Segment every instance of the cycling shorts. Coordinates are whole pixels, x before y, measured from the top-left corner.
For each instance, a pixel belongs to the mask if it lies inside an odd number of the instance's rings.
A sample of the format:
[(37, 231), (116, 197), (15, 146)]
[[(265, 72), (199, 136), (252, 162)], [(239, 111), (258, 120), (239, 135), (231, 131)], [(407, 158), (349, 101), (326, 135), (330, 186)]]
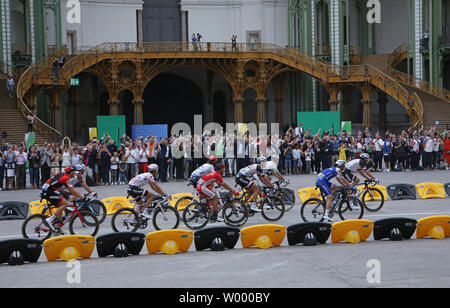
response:
[(236, 184), (237, 184), (243, 189), (249, 188), (253, 183), (253, 181), (243, 176), (237, 176), (235, 179)]
[(197, 184), (196, 189), (201, 195), (206, 197), (208, 198), (212, 198), (216, 196), (216, 194), (210, 189), (206, 186), (202, 185), (198, 185)]
[(59, 192), (57, 191), (49, 190), (47, 191), (43, 191), (41, 197), (46, 200), (52, 205), (58, 207), (60, 204), (64, 199), (63, 195)]
[(136, 200), (136, 201), (140, 201), (142, 198), (143, 197), (147, 196), (149, 192), (139, 187), (129, 185), (127, 192), (128, 196), (130, 196)]
[(350, 171), (352, 170), (346, 169), (345, 169), (342, 174), (343, 178), (344, 178), (350, 183), (351, 183), (355, 180), (356, 176)]
[(332, 183), (324, 180), (320, 180), (316, 182), (316, 186), (320, 188), (321, 192), (327, 197), (331, 195), (332, 194), (331, 189)]

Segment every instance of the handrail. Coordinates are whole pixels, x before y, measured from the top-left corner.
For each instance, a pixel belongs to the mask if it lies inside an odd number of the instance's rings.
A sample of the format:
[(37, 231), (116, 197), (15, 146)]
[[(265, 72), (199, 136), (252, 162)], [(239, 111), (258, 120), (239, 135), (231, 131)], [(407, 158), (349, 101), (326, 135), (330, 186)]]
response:
[[(180, 53), (181, 58), (183, 53), (188, 52), (190, 56), (199, 51), (199, 58), (203, 57), (200, 52), (218, 53), (223, 57), (235, 54), (251, 53), (263, 57), (273, 57), (277, 60), (289, 66), (299, 68), (319, 79), (326, 82), (330, 81), (337, 82), (348, 80), (350, 76), (359, 76), (400, 101), (410, 113), (414, 113), (421, 121), (423, 114), (419, 97), (412, 99), (410, 93), (395, 79), (370, 65), (356, 65), (340, 66), (314, 58), (295, 48), (285, 48), (269, 43), (249, 43), (199, 42), (195, 43), (189, 42), (130, 43), (123, 42), (117, 43), (106, 42), (87, 50), (71, 59), (61, 68), (43, 65), (36, 65), (28, 69), (23, 75), (18, 86), (18, 96), (22, 105), (26, 107), (22, 99), (23, 95), (30, 89), (34, 80), (43, 79), (52, 80), (52, 84), (59, 84), (68, 80), (86, 68), (108, 57), (108, 53), (136, 53), (141, 55), (145, 53)], [(409, 109), (407, 104), (418, 105), (414, 110)], [(51, 128), (54, 133), (61, 134), (41, 121), (46, 128)], [(55, 70), (59, 77), (55, 79)]]
[(450, 102), (450, 91), (446, 89), (435, 86), (427, 81), (405, 73), (395, 69), (395, 64), (397, 63), (398, 55), (402, 53), (407, 52), (408, 44), (403, 44), (397, 48), (390, 56), (387, 63), (387, 73), (393, 78), (399, 82), (410, 87), (414, 88), (431, 95), (441, 99), (447, 102)]
[[(16, 89), (16, 100), (17, 106), (19, 110), (25, 118), (29, 114), (34, 114), (28, 107), (24, 101), (23, 102), (23, 97), (26, 91), (24, 93), (24, 87), (23, 83), (27, 82), (27, 78), (29, 78), (28, 82), (32, 83), (32, 73), (33, 67), (29, 67), (22, 75), (18, 82)], [(57, 135), (62, 137), (62, 133), (47, 124), (37, 117), (35, 115), (35, 121), (34, 123), (36, 131), (47, 136), (52, 136), (53, 140)], [(33, 86), (30, 84), (27, 90)]]
[(389, 67), (395, 67), (399, 62), (399, 56), (407, 52), (408, 50), (408, 45), (409, 44), (405, 43), (401, 45), (392, 52), (387, 61), (388, 68)]

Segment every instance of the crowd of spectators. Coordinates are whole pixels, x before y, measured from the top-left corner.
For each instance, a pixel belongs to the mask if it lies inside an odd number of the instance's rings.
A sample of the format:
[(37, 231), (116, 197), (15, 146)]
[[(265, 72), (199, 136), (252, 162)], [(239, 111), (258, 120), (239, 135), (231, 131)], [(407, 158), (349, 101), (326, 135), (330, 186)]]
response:
[(66, 137), (62, 143), (47, 142), (42, 145), (33, 145), (28, 148), (23, 144), (15, 145), (3, 144), (0, 153), (0, 190), (17, 190), (26, 188), (26, 175), (28, 170), (30, 188), (38, 188), (53, 175), (60, 173), (68, 165), (84, 164), (86, 168), (86, 181), (89, 186), (106, 185), (122, 185), (138, 174), (146, 171), (149, 164), (155, 163), (159, 165), (159, 181), (163, 182), (187, 180), (192, 172), (207, 160), (209, 156), (214, 155), (227, 165), (225, 176), (235, 176), (240, 169), (256, 161), (257, 157), (264, 156), (276, 162), (281, 173), (287, 175), (316, 174), (333, 165), (336, 160), (341, 159), (347, 161), (359, 157), (359, 153), (368, 153), (374, 161), (373, 170), (382, 172), (444, 169), (449, 170), (450, 156), (450, 132), (437, 133), (434, 128), (402, 131), (398, 136), (388, 131), (383, 134), (367, 129), (352, 137), (348, 131), (319, 131), (315, 134), (311, 134), (311, 130), (304, 130), (300, 127), (290, 128), (281, 136), (269, 136), (251, 137), (248, 133), (230, 137), (208, 132), (201, 136), (188, 136), (178, 135), (160, 139), (154, 136), (141, 137), (135, 140), (123, 135), (119, 145), (106, 133), (100, 140), (94, 139), (84, 146), (72, 142)]

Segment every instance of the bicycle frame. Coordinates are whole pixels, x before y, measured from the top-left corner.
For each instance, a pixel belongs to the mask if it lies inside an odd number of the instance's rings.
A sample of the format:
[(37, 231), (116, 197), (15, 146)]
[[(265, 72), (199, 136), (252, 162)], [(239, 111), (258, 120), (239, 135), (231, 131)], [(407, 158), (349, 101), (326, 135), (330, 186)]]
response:
[[(73, 205), (74, 209), (74, 210), (70, 212), (70, 214), (66, 217), (64, 221), (60, 223), (58, 223), (58, 227), (61, 228), (76, 214), (80, 219), (83, 227), (85, 227), (84, 221), (81, 218), (80, 212), (77, 205), (75, 204)], [(49, 207), (47, 202), (47, 209), (49, 210), (50, 216), (54, 214), (53, 210), (57, 209), (58, 207), (50, 205)], [(83, 203), (82, 207), (84, 205)]]

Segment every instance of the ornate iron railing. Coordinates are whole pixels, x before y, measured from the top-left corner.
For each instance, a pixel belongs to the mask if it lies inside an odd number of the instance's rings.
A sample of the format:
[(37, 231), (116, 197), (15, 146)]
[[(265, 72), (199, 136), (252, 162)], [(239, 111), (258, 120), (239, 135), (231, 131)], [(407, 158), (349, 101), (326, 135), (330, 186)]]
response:
[[(92, 65), (121, 53), (137, 53), (136, 57), (154, 57), (156, 52), (158, 57), (164, 56), (171, 57), (177, 56), (181, 57), (202, 58), (215, 57), (232, 58), (259, 57), (272, 58), (285, 64), (302, 70), (325, 82), (344, 82), (355, 78), (359, 81), (365, 81), (370, 83), (389, 94), (403, 104), (408, 111), (420, 122), (423, 117), (423, 111), (419, 97), (412, 99), (412, 95), (395, 79), (369, 65), (359, 65), (337, 66), (325, 61), (317, 59), (306, 54), (295, 48), (283, 48), (274, 44), (258, 43), (250, 43), (244, 44), (200, 42), (196, 43), (188, 42), (163, 42), (159, 43), (104, 43), (85, 51), (69, 60), (62, 69), (48, 65), (48, 61), (43, 61), (28, 69), (23, 75), (18, 85), (18, 94), (22, 107), (26, 106), (23, 102), (22, 98), (34, 83), (39, 84), (41, 79), (44, 84), (63, 85), (67, 83), (69, 79)], [(42, 122), (44, 127), (51, 130), (53, 134), (61, 134)]]

